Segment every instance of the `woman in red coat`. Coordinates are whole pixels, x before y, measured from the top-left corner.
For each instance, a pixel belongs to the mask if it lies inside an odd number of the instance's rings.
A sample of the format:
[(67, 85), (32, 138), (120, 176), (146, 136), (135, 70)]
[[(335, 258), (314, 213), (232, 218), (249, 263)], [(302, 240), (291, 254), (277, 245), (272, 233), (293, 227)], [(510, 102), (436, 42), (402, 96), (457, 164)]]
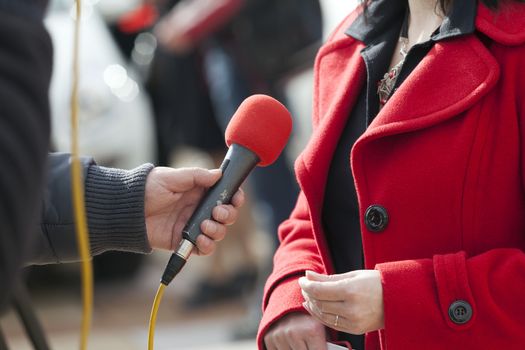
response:
[(267, 282), (257, 346), (262, 349), (326, 349), (326, 341), (343, 340), (357, 350), (525, 349), (525, 68), (525, 4), (517, 1), (477, 0), (371, 0), (364, 12), (361, 6), (342, 23), (318, 54), (315, 69), (313, 136), (294, 166), (302, 190), (292, 215), (279, 229), (281, 244), (275, 255), (274, 271)]

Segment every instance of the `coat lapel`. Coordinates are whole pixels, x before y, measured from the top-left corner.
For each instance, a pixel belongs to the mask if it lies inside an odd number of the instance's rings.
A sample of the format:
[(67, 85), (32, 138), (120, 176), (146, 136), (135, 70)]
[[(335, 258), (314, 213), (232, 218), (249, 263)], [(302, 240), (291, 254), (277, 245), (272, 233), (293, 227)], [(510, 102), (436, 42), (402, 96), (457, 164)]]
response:
[[(377, 116), (364, 134), (359, 138), (352, 151), (353, 156), (365, 153), (356, 151), (368, 141), (377, 138), (395, 134), (413, 131), (431, 126), (456, 116), (470, 107), (490, 90), (496, 84), (499, 74), (499, 68), (495, 59), (474, 34), (463, 38), (437, 43), (429, 53), (404, 82)], [(314, 131), (307, 147), (297, 160), (295, 166), (297, 178), (308, 202), (320, 252), (328, 269), (331, 265), (326, 242), (318, 235), (321, 231), (321, 216), (326, 180), (333, 154), (352, 107), (355, 103), (366, 79), (366, 68), (360, 52), (364, 47), (363, 43), (343, 34), (336, 38), (334, 42), (323, 47), (318, 55), (315, 68), (313, 121)]]
[(392, 96), (360, 139), (373, 139), (379, 137), (422, 129), (435, 125), (455, 116), (468, 109), (489, 91), (495, 84), (499, 76), (499, 68), (495, 59), (479, 39), (474, 34), (461, 38), (437, 43)]
[[(328, 46), (323, 47), (319, 53), (315, 66), (314, 97), (314, 104), (317, 108), (313, 112), (314, 132), (308, 146), (301, 155), (296, 163), (296, 171), (298, 179), (307, 195), (320, 211), (326, 179), (333, 153), (349, 115), (351, 108), (356, 101), (366, 77), (366, 69), (359, 52), (365, 45), (345, 35), (338, 40)], [(320, 75), (323, 79), (319, 80)]]
[[(355, 103), (366, 77), (366, 68), (360, 54), (363, 44), (343, 34), (338, 40), (331, 44), (322, 48), (318, 55), (315, 67), (314, 98), (313, 122), (315, 130), (307, 147), (299, 157), (295, 164), (296, 176), (307, 199), (317, 244), (327, 273), (333, 273), (333, 265), (331, 261), (327, 242), (322, 234), (321, 217), (326, 180), (332, 158), (342, 131), (349, 116), (350, 110)], [(318, 80), (319, 76), (323, 76), (323, 80)]]
[[(487, 93), (495, 84), (499, 76), (499, 68), (495, 59), (480, 40), (473, 34), (462, 38), (437, 43), (398, 89), (357, 142), (356, 147), (361, 143), (380, 137), (427, 128), (458, 115), (473, 105)], [(332, 156), (351, 109), (355, 103), (366, 77), (366, 69), (360, 53), (364, 45), (352, 38), (342, 35), (337, 41), (321, 49), (316, 64), (316, 79), (314, 83), (314, 104), (313, 119), (315, 131), (309, 144), (296, 164), (296, 170), (299, 181), (305, 188), (309, 188), (314, 203), (322, 203), (326, 178)], [(306, 171), (311, 176), (302, 176)]]

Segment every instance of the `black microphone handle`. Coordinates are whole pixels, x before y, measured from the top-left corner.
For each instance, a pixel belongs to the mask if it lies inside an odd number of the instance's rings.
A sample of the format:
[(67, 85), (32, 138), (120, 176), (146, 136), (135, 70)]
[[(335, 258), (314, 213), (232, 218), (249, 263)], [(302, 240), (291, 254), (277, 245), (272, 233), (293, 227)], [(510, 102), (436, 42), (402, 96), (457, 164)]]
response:
[(195, 245), (197, 237), (202, 233), (200, 226), (203, 220), (211, 218), (213, 208), (220, 204), (229, 204), (233, 196), (250, 173), (260, 161), (259, 157), (252, 151), (240, 145), (232, 144), (229, 149), (221, 166), (222, 176), (216, 184), (210, 188), (198, 206), (182, 231), (182, 237)]

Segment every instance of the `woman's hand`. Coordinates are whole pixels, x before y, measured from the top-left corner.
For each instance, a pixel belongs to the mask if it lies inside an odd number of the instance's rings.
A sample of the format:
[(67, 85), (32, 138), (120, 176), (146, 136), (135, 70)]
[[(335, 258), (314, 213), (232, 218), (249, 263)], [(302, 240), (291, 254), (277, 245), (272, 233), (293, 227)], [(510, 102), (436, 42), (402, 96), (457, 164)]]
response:
[[(182, 230), (194, 211), (207, 189), (215, 184), (221, 176), (221, 171), (217, 169), (213, 170), (198, 168), (182, 168), (176, 169), (164, 167), (157, 167), (152, 170), (146, 179), (145, 200), (145, 214), (148, 239), (151, 247), (160, 249), (173, 250), (177, 248), (182, 237)], [(226, 226), (234, 223), (238, 215), (238, 209), (244, 202), (244, 193), (240, 190), (233, 196), (231, 205), (220, 205), (214, 208), (212, 212), (213, 220), (206, 220), (201, 223), (201, 229), (204, 234), (197, 237), (197, 254), (206, 255), (211, 254), (215, 249), (216, 241), (222, 240), (226, 234)]]
[(339, 331), (354, 334), (361, 334), (383, 328), (384, 324), (383, 290), (379, 270), (358, 270), (342, 274), (322, 275), (307, 270), (306, 277), (301, 277), (299, 281), (305, 301), (304, 306), (316, 319), (329, 327)]
[(326, 333), (324, 325), (309, 315), (297, 312), (288, 314), (283, 317), (272, 326), (264, 337), (264, 342), (267, 350), (287, 350), (291, 349), (296, 350), (327, 350), (326, 339)]

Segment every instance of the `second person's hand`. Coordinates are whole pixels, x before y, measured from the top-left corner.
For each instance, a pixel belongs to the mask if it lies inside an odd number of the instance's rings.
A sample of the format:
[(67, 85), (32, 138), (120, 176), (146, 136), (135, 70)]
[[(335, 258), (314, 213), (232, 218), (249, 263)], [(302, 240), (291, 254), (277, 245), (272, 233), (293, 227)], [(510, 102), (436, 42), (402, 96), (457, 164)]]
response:
[(302, 313), (296, 312), (285, 315), (270, 328), (264, 338), (264, 342), (267, 350), (287, 350), (291, 349), (298, 350), (327, 350), (326, 339), (326, 329), (323, 324), (310, 315)]

